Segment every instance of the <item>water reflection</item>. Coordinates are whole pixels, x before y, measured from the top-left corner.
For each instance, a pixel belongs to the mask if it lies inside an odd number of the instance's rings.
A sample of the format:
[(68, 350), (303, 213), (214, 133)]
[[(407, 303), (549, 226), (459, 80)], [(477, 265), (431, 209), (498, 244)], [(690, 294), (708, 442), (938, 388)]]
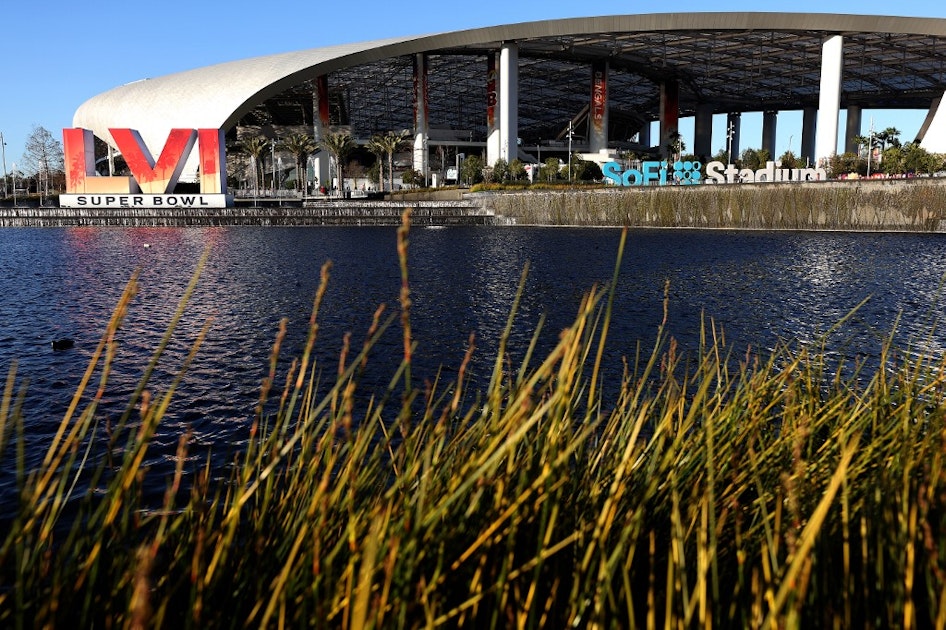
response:
[[(199, 459), (211, 448), (218, 458), (244, 443), (269, 352), (282, 317), (289, 323), (283, 365), (302, 348), (322, 264), (332, 261), (331, 280), (321, 312), (315, 367), (328, 377), (334, 374), (344, 334), (352, 333), (352, 347), (360, 349), (377, 305), (385, 303), (390, 314), (397, 314), (400, 280), (394, 228), (75, 228), (0, 230), (0, 363), (7, 370), (16, 358), (19, 378), (30, 386), (25, 408), (29, 461), (39, 458), (72, 394), (127, 280), (138, 269), (140, 288), (119, 335), (120, 347), (102, 419), (116, 418), (168, 324), (203, 251), (211, 251), (202, 278), (152, 386), (165, 387), (206, 320), (212, 328), (159, 436), (151, 465), (167, 467), (181, 432), (194, 431), (192, 456)], [(668, 330), (685, 350), (697, 348), (702, 317), (717, 323), (738, 356), (751, 349), (773, 348), (779, 339), (814, 344), (865, 297), (870, 300), (828, 341), (833, 353), (875, 358), (898, 316), (902, 315), (897, 339), (917, 350), (940, 353), (945, 347), (941, 303), (945, 270), (942, 235), (748, 232), (651, 230), (630, 232), (616, 292), (610, 344), (605, 359), (605, 387), (618, 383), (625, 358), (648, 352), (664, 313), (664, 290), (668, 286)], [(525, 353), (537, 324), (545, 317), (538, 355), (551, 348), (592, 285), (610, 283), (621, 231), (612, 229), (450, 228), (438, 230), (414, 229), (409, 239), (416, 377), (433, 380), (442, 367), (444, 380), (453, 380), (465, 353), (469, 334), (475, 331), (477, 350), (471, 370), (476, 385), (485, 385), (525, 264), (531, 265), (508, 349), (514, 360)], [(402, 352), (397, 322), (372, 354), (363, 387), (366, 393), (385, 387)], [(48, 343), (56, 337), (74, 337), (76, 348), (54, 353)], [(1, 462), (0, 475), (9, 480), (14, 461)], [(0, 482), (0, 506), (9, 499), (9, 487)]]

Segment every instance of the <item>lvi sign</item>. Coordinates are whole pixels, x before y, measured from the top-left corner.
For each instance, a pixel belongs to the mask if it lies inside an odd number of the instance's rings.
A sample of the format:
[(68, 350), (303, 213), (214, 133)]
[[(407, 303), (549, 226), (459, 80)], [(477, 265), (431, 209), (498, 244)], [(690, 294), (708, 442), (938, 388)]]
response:
[[(220, 208), (228, 206), (232, 199), (226, 192), (226, 163), (224, 133), (219, 129), (172, 129), (156, 161), (136, 130), (120, 128), (108, 129), (132, 176), (100, 176), (95, 172), (94, 136), (90, 130), (79, 128), (63, 129), (66, 182), (66, 193), (60, 196), (60, 207), (79, 208), (126, 208), (133, 207)], [(200, 194), (172, 194), (195, 142), (198, 146), (200, 186)]]

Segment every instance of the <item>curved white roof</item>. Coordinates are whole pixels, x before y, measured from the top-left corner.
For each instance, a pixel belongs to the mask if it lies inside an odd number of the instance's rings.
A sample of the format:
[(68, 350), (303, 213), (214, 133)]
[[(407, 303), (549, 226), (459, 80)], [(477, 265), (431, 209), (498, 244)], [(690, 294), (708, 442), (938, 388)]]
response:
[[(108, 127), (136, 128), (153, 152), (158, 152), (172, 127), (229, 129), (257, 105), (291, 87), (320, 75), (420, 52), (463, 55), (485, 54), (505, 41), (517, 41), (521, 58), (539, 62), (583, 63), (596, 59), (608, 59), (613, 68), (636, 72), (647, 80), (658, 74), (677, 76), (694, 99), (725, 103), (730, 111), (795, 106), (816, 96), (820, 60), (816, 53), (821, 37), (839, 33), (859, 45), (859, 84), (845, 78), (844, 92), (865, 106), (909, 106), (943, 94), (946, 82), (942, 59), (946, 54), (946, 19), (821, 14), (759, 13), (676, 13), (578, 18), (524, 23), (421, 36), (403, 37), (305, 50), (235, 61), (131, 83), (93, 97), (81, 105), (74, 115), (73, 126), (90, 129), (99, 137), (113, 144)], [(587, 81), (575, 89), (587, 93)], [(643, 100), (627, 107), (643, 108)], [(756, 78), (778, 80), (770, 85)]]

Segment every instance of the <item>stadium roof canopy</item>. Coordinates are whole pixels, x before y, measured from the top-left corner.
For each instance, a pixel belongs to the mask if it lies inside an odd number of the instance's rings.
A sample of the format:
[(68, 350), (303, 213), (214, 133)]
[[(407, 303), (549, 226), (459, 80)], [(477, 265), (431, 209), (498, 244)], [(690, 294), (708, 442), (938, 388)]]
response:
[(946, 20), (856, 15), (772, 13), (672, 13), (549, 20), (311, 49), (224, 63), (124, 85), (90, 99), (75, 114), (74, 123), (111, 143), (108, 127), (137, 128), (153, 152), (161, 147), (170, 128), (275, 128), (313, 125), (313, 81), (322, 74), (328, 77), (332, 125), (347, 125), (358, 139), (374, 133), (413, 127), (413, 55), (424, 52), (428, 58), (430, 140), (486, 140), (486, 59), (508, 41), (518, 45), (518, 133), (524, 144), (562, 137), (570, 121), (578, 121), (589, 106), (591, 61), (609, 61), (609, 139), (619, 142), (631, 138), (644, 123), (660, 118), (660, 82), (673, 79), (679, 84), (679, 116), (693, 115), (698, 104), (710, 105), (714, 113), (791, 110), (818, 107), (823, 43), (827, 37), (842, 35), (844, 62), (841, 83), (841, 107), (929, 109), (946, 91)]

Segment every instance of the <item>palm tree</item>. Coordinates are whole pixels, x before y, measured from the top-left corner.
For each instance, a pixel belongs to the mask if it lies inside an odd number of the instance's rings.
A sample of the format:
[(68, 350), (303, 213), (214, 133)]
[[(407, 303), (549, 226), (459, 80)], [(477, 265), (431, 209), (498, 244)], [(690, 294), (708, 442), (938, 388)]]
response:
[(322, 138), (318, 143), (321, 148), (331, 154), (335, 161), (336, 169), (336, 175), (340, 194), (344, 191), (343, 165), (346, 158), (353, 149), (355, 145), (351, 135), (347, 132), (333, 132), (329, 131), (324, 134)]
[(876, 134), (881, 144), (881, 153), (886, 150), (887, 146), (898, 147), (900, 146), (899, 136), (901, 132), (894, 127), (889, 127)]
[(669, 155), (672, 159), (676, 160), (680, 159), (681, 154), (687, 149), (680, 133), (676, 128), (669, 131), (667, 138), (667, 144), (666, 148)]
[(399, 132), (389, 131), (385, 135), (380, 137), (382, 148), (387, 155), (389, 183), (389, 190), (393, 190), (393, 156), (404, 144), (410, 133), (407, 129)]
[(292, 154), (295, 160), (296, 176), (295, 187), (297, 192), (301, 189), (304, 193), (308, 190), (307, 183), (307, 160), (309, 155), (317, 149), (317, 144), (309, 135), (302, 133), (292, 133), (285, 138), (281, 144), (281, 148)]
[(268, 149), (269, 141), (263, 137), (259, 136), (252, 136), (241, 139), (238, 143), (238, 150), (249, 157), (254, 161), (255, 171), (255, 188), (257, 196), (259, 191), (259, 185), (263, 178), (261, 155)]
[(384, 136), (380, 134), (375, 134), (366, 143), (365, 148), (370, 152), (376, 156), (378, 163), (378, 180), (379, 190), (383, 191), (384, 171), (382, 164), (383, 157), (386, 153), (387, 149), (384, 140)]

